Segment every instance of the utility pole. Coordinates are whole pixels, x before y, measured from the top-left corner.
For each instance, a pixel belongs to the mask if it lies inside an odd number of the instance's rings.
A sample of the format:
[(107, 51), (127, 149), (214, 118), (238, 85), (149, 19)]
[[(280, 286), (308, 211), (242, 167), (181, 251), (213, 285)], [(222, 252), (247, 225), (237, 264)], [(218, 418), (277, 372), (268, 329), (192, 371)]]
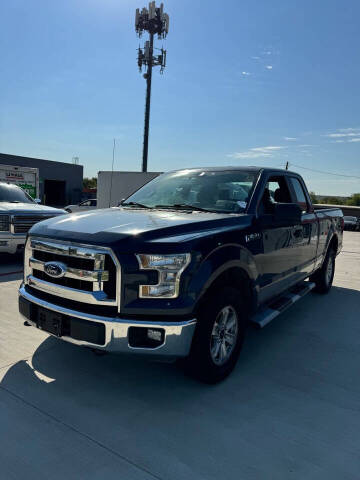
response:
[(166, 66), (166, 51), (162, 47), (159, 55), (154, 56), (154, 35), (158, 34), (158, 39), (163, 39), (167, 36), (169, 28), (169, 15), (163, 12), (163, 3), (158, 9), (153, 0), (149, 5), (148, 9), (144, 7), (142, 10), (136, 8), (135, 21), (135, 30), (140, 38), (145, 30), (149, 33), (149, 41), (146, 41), (143, 49), (138, 47), (138, 61), (139, 71), (141, 72), (143, 66), (147, 66), (147, 72), (143, 75), (147, 82), (145, 110), (143, 150), (142, 169), (143, 173), (147, 171), (148, 157), (149, 129), (151, 96), (152, 74), (152, 70), (153, 66), (160, 66), (160, 73), (163, 73)]

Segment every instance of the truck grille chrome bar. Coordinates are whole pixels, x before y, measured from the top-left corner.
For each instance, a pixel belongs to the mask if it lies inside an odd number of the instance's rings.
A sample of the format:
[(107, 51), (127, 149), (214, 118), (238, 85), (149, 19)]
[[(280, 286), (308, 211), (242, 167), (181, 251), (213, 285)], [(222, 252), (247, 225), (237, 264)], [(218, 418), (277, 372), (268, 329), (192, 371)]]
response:
[(11, 215), (11, 233), (17, 234), (22, 233), (27, 233), (33, 225), (39, 222), (53, 217), (47, 213), (42, 215)]
[(60, 296), (67, 299), (82, 302), (94, 304), (108, 304), (106, 294), (100, 291), (95, 292), (88, 292), (79, 290), (72, 288), (61, 286), (55, 285), (45, 281), (39, 279), (29, 274), (27, 281), (28, 285), (34, 288), (50, 294), (56, 296)]
[[(67, 267), (63, 277), (75, 279), (92, 282), (103, 282), (109, 280), (109, 272), (101, 269), (97, 270), (85, 270)], [(47, 272), (45, 267), (48, 262), (44, 262), (31, 257), (29, 261), (30, 267), (33, 269)]]
[(25, 283), (32, 287), (48, 294), (75, 301), (102, 306), (115, 306), (119, 311), (120, 303), (120, 293), (121, 271), (119, 262), (112, 250), (107, 248), (62, 242), (49, 241), (30, 237), (26, 243), (25, 252)]

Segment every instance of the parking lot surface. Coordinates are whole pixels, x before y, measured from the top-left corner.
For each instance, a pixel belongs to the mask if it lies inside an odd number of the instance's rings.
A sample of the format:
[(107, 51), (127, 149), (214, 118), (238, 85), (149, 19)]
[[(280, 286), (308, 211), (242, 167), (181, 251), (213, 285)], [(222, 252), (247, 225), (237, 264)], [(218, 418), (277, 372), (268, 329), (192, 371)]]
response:
[(262, 330), (251, 329), (235, 371), (225, 382), (215, 386), (202, 385), (187, 377), (173, 364), (150, 363), (137, 359), (112, 355), (96, 356), (89, 350), (67, 344), (31, 327), (25, 327), (17, 309), (17, 289), (22, 278), (20, 258), (0, 257), (0, 477), (6, 479), (172, 479), (242, 479), (311, 479), (358, 480), (360, 476), (360, 232), (344, 232), (344, 250), (337, 259), (334, 287), (328, 295), (309, 294)]

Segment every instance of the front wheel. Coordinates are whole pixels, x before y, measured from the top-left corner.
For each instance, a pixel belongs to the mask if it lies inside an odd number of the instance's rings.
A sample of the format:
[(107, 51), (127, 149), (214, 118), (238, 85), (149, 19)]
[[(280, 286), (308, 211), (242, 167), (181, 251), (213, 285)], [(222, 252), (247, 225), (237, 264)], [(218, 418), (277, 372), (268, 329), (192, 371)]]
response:
[(335, 270), (335, 263), (336, 253), (333, 248), (329, 248), (326, 257), (320, 270), (318, 270), (315, 274), (310, 277), (310, 281), (314, 282), (316, 286), (315, 285), (314, 291), (320, 293), (324, 294), (329, 292), (331, 288), (333, 281)]
[(230, 287), (226, 287), (215, 293), (214, 291), (204, 301), (198, 316), (198, 322), (194, 337), (190, 355), (185, 363), (186, 371), (191, 375), (203, 382), (212, 384), (220, 382), (230, 374), (234, 367), (238, 358), (244, 339), (246, 324), (246, 310), (241, 300), (239, 291)]

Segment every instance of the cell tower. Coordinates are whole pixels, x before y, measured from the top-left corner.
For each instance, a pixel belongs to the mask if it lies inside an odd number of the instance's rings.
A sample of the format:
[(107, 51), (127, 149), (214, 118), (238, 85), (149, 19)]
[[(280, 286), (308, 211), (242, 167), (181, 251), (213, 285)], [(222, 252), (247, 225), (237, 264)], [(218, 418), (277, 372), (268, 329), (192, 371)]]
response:
[(160, 73), (162, 74), (166, 66), (166, 52), (163, 48), (159, 49), (160, 55), (154, 55), (154, 36), (157, 35), (159, 39), (163, 39), (167, 36), (169, 28), (169, 15), (163, 12), (163, 2), (158, 9), (155, 4), (155, 1), (151, 1), (147, 10), (145, 7), (141, 10), (136, 8), (135, 21), (135, 29), (139, 39), (146, 30), (149, 34), (149, 40), (145, 42), (144, 48), (138, 48), (138, 64), (140, 72), (142, 72), (142, 66), (147, 67), (147, 72), (143, 75), (147, 82), (144, 129), (143, 155), (142, 168), (143, 173), (147, 171), (148, 155), (149, 123), (150, 117), (151, 84), (152, 80), (152, 66), (160, 66)]

